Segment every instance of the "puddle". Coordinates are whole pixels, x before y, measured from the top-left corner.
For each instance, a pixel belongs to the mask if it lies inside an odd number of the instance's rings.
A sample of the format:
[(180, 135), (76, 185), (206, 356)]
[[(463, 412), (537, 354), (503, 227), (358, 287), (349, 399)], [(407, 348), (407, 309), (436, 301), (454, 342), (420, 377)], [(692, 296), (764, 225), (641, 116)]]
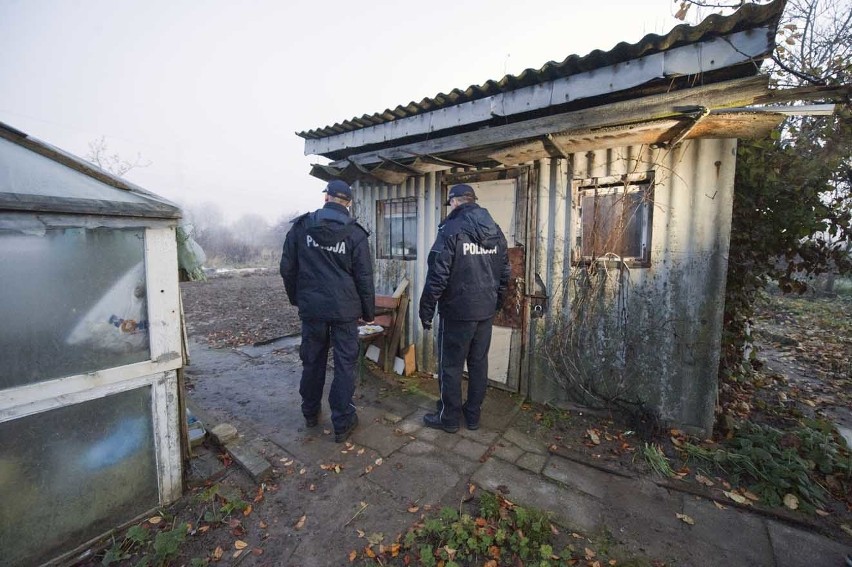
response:
[(237, 351), (252, 358), (258, 358), (269, 354), (276, 350), (287, 349), (298, 347), (301, 343), (301, 334), (295, 334), (281, 337), (269, 342), (255, 346), (246, 346), (238, 348)]

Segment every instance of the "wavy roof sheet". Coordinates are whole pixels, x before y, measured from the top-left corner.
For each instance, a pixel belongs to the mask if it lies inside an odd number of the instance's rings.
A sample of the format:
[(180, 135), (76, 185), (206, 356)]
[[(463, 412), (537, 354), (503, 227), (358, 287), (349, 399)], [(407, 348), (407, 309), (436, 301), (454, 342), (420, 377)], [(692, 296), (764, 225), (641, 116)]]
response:
[(767, 25), (776, 27), (787, 0), (775, 0), (765, 5), (747, 4), (729, 16), (711, 15), (696, 26), (678, 25), (665, 35), (649, 34), (633, 45), (622, 41), (609, 51), (595, 50), (584, 56), (571, 55), (561, 62), (550, 61), (539, 69), (527, 69), (518, 75), (507, 75), (498, 81), (490, 80), (481, 85), (471, 85), (466, 90), (455, 89), (448, 93), (440, 93), (431, 98), (426, 98), (377, 113), (354, 118), (329, 126), (296, 133), (304, 139), (318, 139), (417, 115), (510, 91), (636, 59), (685, 45), (694, 44), (721, 36)]

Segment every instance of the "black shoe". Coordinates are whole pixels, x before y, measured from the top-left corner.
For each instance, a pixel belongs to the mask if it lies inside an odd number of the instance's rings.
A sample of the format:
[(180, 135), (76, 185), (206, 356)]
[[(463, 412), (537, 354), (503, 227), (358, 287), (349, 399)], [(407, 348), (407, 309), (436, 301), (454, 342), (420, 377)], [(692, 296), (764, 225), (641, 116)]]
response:
[(479, 420), (478, 418), (474, 420), (470, 418), (467, 412), (463, 408), (463, 411), (466, 427), (469, 430), (475, 430), (479, 429)]
[(307, 428), (312, 428), (317, 426), (319, 422), (319, 414), (316, 414), (312, 416), (305, 416), (305, 423)]
[(459, 430), (459, 426), (447, 424), (442, 422), (438, 413), (424, 414), (423, 421), (428, 428), (441, 429), (448, 433), (455, 433)]
[(349, 426), (343, 430), (335, 432), (335, 442), (339, 443), (345, 441), (350, 435), (353, 430), (354, 430), (358, 423), (358, 419), (357, 414), (355, 414)]

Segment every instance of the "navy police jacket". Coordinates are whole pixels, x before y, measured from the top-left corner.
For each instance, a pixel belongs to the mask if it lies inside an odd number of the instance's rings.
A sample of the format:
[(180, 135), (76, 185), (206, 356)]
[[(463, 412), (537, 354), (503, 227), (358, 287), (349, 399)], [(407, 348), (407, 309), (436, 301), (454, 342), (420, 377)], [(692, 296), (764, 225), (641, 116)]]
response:
[(432, 322), (436, 305), (441, 316), (447, 320), (480, 321), (493, 317), (504, 299), (510, 274), (508, 259), (507, 242), (501, 230), (487, 210), (474, 203), (467, 203), (452, 210), (443, 223), (439, 226), (437, 238), (429, 254), (426, 281), (419, 305), (419, 316), (423, 322)]
[(285, 240), (280, 266), (280, 271), (290, 303), (298, 306), (300, 318), (336, 321), (351, 321), (360, 318), (366, 321), (373, 321), (375, 313), (375, 296), (372, 265), (367, 232), (349, 214), (348, 210), (341, 205), (329, 202), (323, 208), (296, 218)]

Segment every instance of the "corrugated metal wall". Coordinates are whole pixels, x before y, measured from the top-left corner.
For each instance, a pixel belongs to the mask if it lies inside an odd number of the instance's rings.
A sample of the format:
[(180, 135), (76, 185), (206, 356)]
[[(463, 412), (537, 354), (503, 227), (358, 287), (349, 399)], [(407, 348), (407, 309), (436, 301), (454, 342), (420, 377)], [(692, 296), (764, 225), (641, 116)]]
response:
[[(636, 381), (636, 390), (667, 420), (707, 431), (712, 425), (722, 327), (737, 140), (692, 140), (670, 150), (653, 150), (644, 145), (573, 154), (570, 160), (543, 160), (538, 163), (537, 204), (537, 239), (531, 267), (545, 282), (551, 302), (546, 318), (535, 320), (530, 335), (530, 352), (534, 352), (555, 316), (570, 317), (570, 243), (576, 228), (572, 226), (571, 180), (649, 172), (655, 173), (650, 267), (630, 269), (625, 317), (628, 321), (632, 364), (629, 379)], [(557, 383), (541, 375), (546, 370), (534, 363), (529, 393), (535, 401), (554, 401), (566, 396)]]
[[(632, 357), (631, 376), (638, 391), (666, 420), (704, 430), (711, 428), (716, 392), (736, 154), (736, 140), (692, 140), (670, 150), (653, 150), (645, 146), (624, 147), (573, 154), (569, 159), (547, 159), (528, 164), (535, 172), (530, 189), (530, 232), (536, 240), (528, 248), (528, 276), (540, 275), (550, 299), (546, 316), (532, 321), (526, 358), (529, 370), (522, 380), (522, 392), (538, 402), (565, 399), (565, 392), (547, 372), (535, 352), (555, 317), (570, 317), (570, 278), (574, 272), (570, 262), (570, 247), (576, 227), (572, 226), (572, 180), (654, 172), (654, 192), (650, 267), (629, 270), (629, 302), (617, 308), (627, 310)], [(410, 280), (412, 300), (403, 344), (415, 344), (418, 369), (435, 372), (435, 349), (431, 333), (423, 333), (416, 313), (426, 274), (426, 259), (442, 215), (441, 172), (410, 179), (402, 186), (356, 184), (355, 217), (374, 234), (376, 226), (376, 201), (416, 196), (418, 205), (417, 260), (375, 260), (376, 293), (390, 294), (404, 275)], [(374, 259), (377, 241), (370, 238)]]
[[(418, 369), (429, 372), (435, 372), (433, 357), (434, 349), (432, 333), (424, 333), (420, 325), (417, 311), (426, 275), (426, 260), (442, 217), (442, 193), (440, 183), (441, 173), (430, 173), (423, 176), (411, 178), (403, 185), (369, 185), (359, 182), (355, 187), (354, 215), (362, 225), (371, 232), (370, 243), (374, 262), (376, 293), (390, 295), (404, 276), (409, 279), (412, 300), (409, 308), (407, 325), (402, 341), (403, 345), (414, 344)], [(377, 259), (376, 248), (376, 201), (416, 196), (418, 217), (417, 232), (417, 260), (399, 260)]]

